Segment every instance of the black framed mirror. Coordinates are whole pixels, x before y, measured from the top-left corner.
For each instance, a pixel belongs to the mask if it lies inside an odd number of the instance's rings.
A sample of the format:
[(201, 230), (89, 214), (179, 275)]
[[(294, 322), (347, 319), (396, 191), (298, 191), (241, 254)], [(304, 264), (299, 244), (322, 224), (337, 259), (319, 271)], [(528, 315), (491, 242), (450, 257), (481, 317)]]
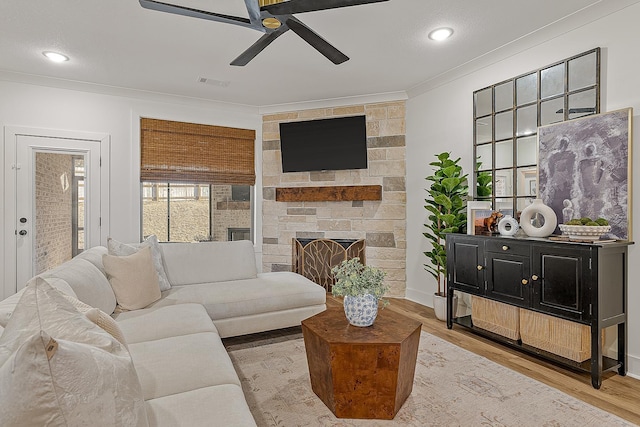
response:
[[(537, 127), (546, 125), (600, 112), (600, 48), (596, 48), (473, 92), (474, 114), (473, 152), (475, 160), (473, 177), (474, 199), (491, 201), (493, 209), (515, 216), (537, 196), (537, 178), (538, 174), (537, 155)], [(491, 195), (483, 196), (478, 194), (476, 182), (479, 174), (491, 174)]]

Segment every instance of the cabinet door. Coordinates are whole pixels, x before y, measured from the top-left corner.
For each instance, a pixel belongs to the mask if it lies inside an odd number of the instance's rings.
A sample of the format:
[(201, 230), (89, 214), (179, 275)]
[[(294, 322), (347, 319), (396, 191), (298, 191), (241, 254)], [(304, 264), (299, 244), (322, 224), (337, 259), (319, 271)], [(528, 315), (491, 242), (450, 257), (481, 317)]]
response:
[(486, 272), (486, 295), (494, 299), (507, 303), (528, 308), (530, 303), (531, 288), (530, 273), (530, 257), (521, 255), (501, 253), (486, 252), (487, 263)]
[(454, 289), (464, 292), (476, 295), (484, 295), (484, 270), (483, 247), (483, 240), (480, 238), (461, 235), (449, 235), (447, 243), (447, 274), (450, 286)]
[(572, 246), (533, 245), (532, 276), (537, 279), (532, 281), (533, 288), (532, 303), (532, 308), (572, 320), (589, 321), (589, 300), (590, 296), (589, 289), (591, 284), (590, 263), (591, 252), (588, 248), (582, 249)]

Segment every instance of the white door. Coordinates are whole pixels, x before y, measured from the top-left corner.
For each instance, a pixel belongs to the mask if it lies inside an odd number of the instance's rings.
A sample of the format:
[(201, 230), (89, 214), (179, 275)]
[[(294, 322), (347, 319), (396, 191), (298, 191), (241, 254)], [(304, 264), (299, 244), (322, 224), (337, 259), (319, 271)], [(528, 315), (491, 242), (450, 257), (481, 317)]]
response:
[[(101, 222), (103, 179), (101, 172), (101, 154), (104, 138), (88, 139), (22, 134), (16, 133), (12, 150), (8, 150), (7, 154), (15, 159), (11, 164), (12, 179), (6, 180), (5, 206), (12, 207), (6, 199), (14, 195), (13, 212), (7, 212), (7, 219), (14, 220), (7, 227), (13, 227), (13, 233), (6, 231), (7, 240), (14, 240), (13, 250), (6, 246), (6, 267), (5, 280), (13, 280), (13, 287), (16, 291), (21, 289), (31, 277), (58, 265), (90, 247), (102, 244)], [(13, 184), (15, 192), (8, 188)], [(5, 295), (8, 290), (5, 284)]]

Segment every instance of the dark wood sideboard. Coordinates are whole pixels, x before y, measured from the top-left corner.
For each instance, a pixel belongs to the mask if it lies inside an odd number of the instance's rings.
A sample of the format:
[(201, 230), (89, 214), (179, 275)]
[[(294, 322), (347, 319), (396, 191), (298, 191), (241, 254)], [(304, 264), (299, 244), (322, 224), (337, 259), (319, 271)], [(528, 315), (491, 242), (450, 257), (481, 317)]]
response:
[[(616, 371), (621, 375), (627, 375), (627, 286), (628, 246), (631, 242), (589, 243), (557, 242), (547, 239), (449, 234), (446, 239), (447, 263), (447, 325), (450, 330), (454, 324), (463, 326), (479, 334), (577, 370), (590, 372), (593, 388), (600, 389), (603, 372)], [(458, 291), (588, 326), (590, 330), (591, 343), (589, 360), (577, 362), (523, 343), (518, 339), (510, 339), (474, 326), (472, 316), (453, 317), (453, 291)], [(603, 329), (617, 324), (617, 355), (615, 359), (603, 355)]]

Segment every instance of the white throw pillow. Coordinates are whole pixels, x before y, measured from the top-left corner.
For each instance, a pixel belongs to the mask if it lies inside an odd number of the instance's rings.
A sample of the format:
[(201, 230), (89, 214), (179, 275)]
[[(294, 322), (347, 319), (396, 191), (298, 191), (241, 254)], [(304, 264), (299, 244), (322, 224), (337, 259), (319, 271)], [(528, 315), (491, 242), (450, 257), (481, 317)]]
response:
[(141, 387), (129, 353), (120, 343), (77, 311), (62, 295), (43, 280), (39, 279), (28, 285), (0, 339), (0, 394), (2, 401), (0, 408), (0, 426), (85, 426), (89, 425), (112, 426), (148, 426)]
[(153, 261), (154, 268), (158, 275), (159, 286), (161, 291), (165, 291), (170, 289), (171, 285), (166, 274), (162, 258), (162, 254), (157, 237), (154, 235), (150, 235), (144, 242), (140, 243), (126, 244), (110, 238), (107, 241), (108, 255), (125, 256), (134, 254), (142, 248), (146, 247), (150, 247)]
[(156, 301), (161, 298), (161, 294), (158, 283), (158, 277), (152, 264), (150, 247), (144, 247), (134, 254), (126, 256), (121, 256), (103, 255), (103, 261), (108, 279), (115, 294), (117, 303), (122, 309), (129, 310), (134, 310), (143, 308)]
[(128, 348), (127, 344), (121, 329), (113, 318), (97, 308), (92, 307), (71, 296), (63, 294), (63, 297), (69, 301), (79, 312), (85, 315), (88, 319), (108, 333), (126, 347)]

